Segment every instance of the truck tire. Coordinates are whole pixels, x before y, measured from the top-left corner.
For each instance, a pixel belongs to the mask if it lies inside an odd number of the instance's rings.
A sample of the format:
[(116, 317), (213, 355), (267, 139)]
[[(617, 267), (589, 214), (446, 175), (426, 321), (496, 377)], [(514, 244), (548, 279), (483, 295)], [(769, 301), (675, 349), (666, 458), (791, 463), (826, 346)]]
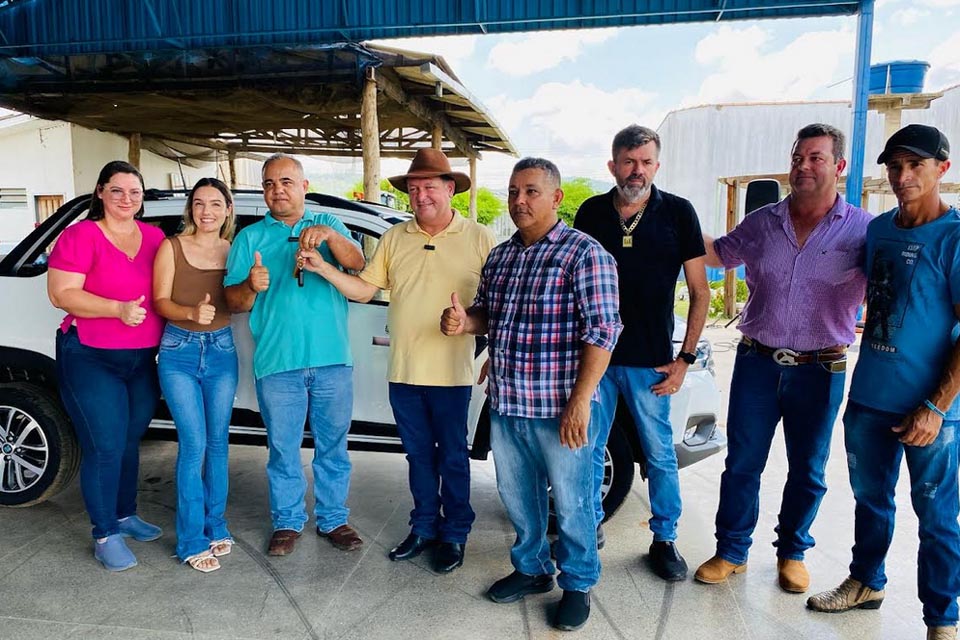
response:
[(0, 384), (0, 428), (4, 432), (0, 439), (0, 506), (23, 507), (42, 502), (58, 494), (74, 479), (79, 467), (80, 453), (72, 426), (58, 398), (45, 389), (28, 383), (17, 382)]

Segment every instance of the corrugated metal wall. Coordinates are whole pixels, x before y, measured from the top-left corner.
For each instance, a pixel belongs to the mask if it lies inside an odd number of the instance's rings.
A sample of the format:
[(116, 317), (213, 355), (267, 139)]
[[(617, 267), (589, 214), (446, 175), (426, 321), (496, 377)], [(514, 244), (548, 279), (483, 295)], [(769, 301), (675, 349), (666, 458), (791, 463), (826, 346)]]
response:
[(176, 48), (232, 47), (269, 44), (314, 44), (396, 37), (685, 22), (853, 14), (858, 10), (858, 0), (428, 0), (421, 2), (387, 0), (33, 0), (0, 7), (0, 55), (54, 55)]

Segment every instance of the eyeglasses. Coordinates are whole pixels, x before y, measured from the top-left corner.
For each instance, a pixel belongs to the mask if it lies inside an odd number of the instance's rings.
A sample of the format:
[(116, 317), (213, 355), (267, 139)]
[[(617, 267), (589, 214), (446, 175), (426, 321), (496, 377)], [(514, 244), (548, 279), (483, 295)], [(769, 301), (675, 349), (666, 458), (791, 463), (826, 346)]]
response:
[(138, 189), (128, 191), (118, 188), (111, 188), (103, 191), (102, 193), (112, 201), (122, 201), (126, 197), (131, 201), (141, 201), (143, 198), (143, 191)]

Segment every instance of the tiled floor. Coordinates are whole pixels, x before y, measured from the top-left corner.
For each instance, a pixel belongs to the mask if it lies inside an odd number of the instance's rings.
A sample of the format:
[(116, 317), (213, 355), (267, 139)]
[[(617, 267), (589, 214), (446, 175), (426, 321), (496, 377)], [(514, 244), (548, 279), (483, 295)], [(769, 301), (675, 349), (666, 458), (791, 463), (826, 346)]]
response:
[[(777, 589), (773, 534), (785, 470), (782, 440), (777, 440), (764, 478), (760, 519), (748, 572), (723, 585), (707, 586), (691, 581), (666, 585), (648, 571), (643, 560), (650, 541), (646, 485), (638, 479), (626, 504), (606, 527), (608, 544), (602, 553), (603, 575), (593, 594), (593, 612), (587, 627), (572, 635), (553, 631), (548, 623), (559, 592), (529, 597), (520, 603), (496, 606), (482, 595), (491, 582), (510, 571), (509, 550), (514, 535), (497, 496), (492, 462), (473, 463), (473, 502), (477, 515), (464, 566), (449, 576), (433, 575), (425, 558), (405, 563), (390, 563), (386, 551), (406, 535), (409, 508), (404, 457), (391, 454), (353, 453), (352, 522), (367, 542), (361, 551), (341, 553), (313, 534), (312, 521), (292, 556), (270, 559), (263, 553), (270, 529), (264, 467), (267, 452), (262, 447), (232, 446), (229, 522), (238, 543), (220, 571), (201, 575), (173, 559), (174, 443), (144, 442), (140, 514), (165, 527), (165, 535), (155, 543), (130, 543), (141, 565), (120, 575), (103, 571), (92, 558), (88, 524), (76, 483), (51, 502), (26, 509), (0, 511), (0, 638), (17, 640), (61, 638), (172, 639), (200, 638), (393, 639), (548, 638), (552, 637), (723, 640), (746, 639), (923, 639), (924, 629), (916, 593), (916, 523), (902, 482), (899, 495), (900, 519), (888, 563), (888, 596), (881, 610), (832, 615), (806, 611), (803, 596), (786, 594)], [(819, 544), (807, 557), (815, 591), (833, 587), (845, 577), (852, 537), (852, 504), (839, 426), (829, 467), (829, 490), (813, 532)], [(713, 552), (713, 524), (722, 459), (718, 455), (681, 472), (684, 510), (678, 543), (692, 571)], [(709, 328), (707, 335), (716, 343), (720, 388), (728, 387), (735, 331)], [(310, 451), (303, 451), (307, 470)]]

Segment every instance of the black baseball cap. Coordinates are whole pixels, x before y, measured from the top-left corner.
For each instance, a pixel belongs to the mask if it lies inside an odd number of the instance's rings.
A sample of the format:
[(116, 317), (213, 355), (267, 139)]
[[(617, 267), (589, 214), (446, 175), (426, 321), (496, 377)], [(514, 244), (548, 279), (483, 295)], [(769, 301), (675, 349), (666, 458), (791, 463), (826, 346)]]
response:
[(943, 161), (949, 159), (949, 142), (942, 132), (935, 127), (919, 124), (910, 124), (894, 133), (887, 141), (883, 151), (877, 159), (878, 164), (885, 164), (892, 154), (899, 150), (904, 150), (924, 158), (933, 158)]

